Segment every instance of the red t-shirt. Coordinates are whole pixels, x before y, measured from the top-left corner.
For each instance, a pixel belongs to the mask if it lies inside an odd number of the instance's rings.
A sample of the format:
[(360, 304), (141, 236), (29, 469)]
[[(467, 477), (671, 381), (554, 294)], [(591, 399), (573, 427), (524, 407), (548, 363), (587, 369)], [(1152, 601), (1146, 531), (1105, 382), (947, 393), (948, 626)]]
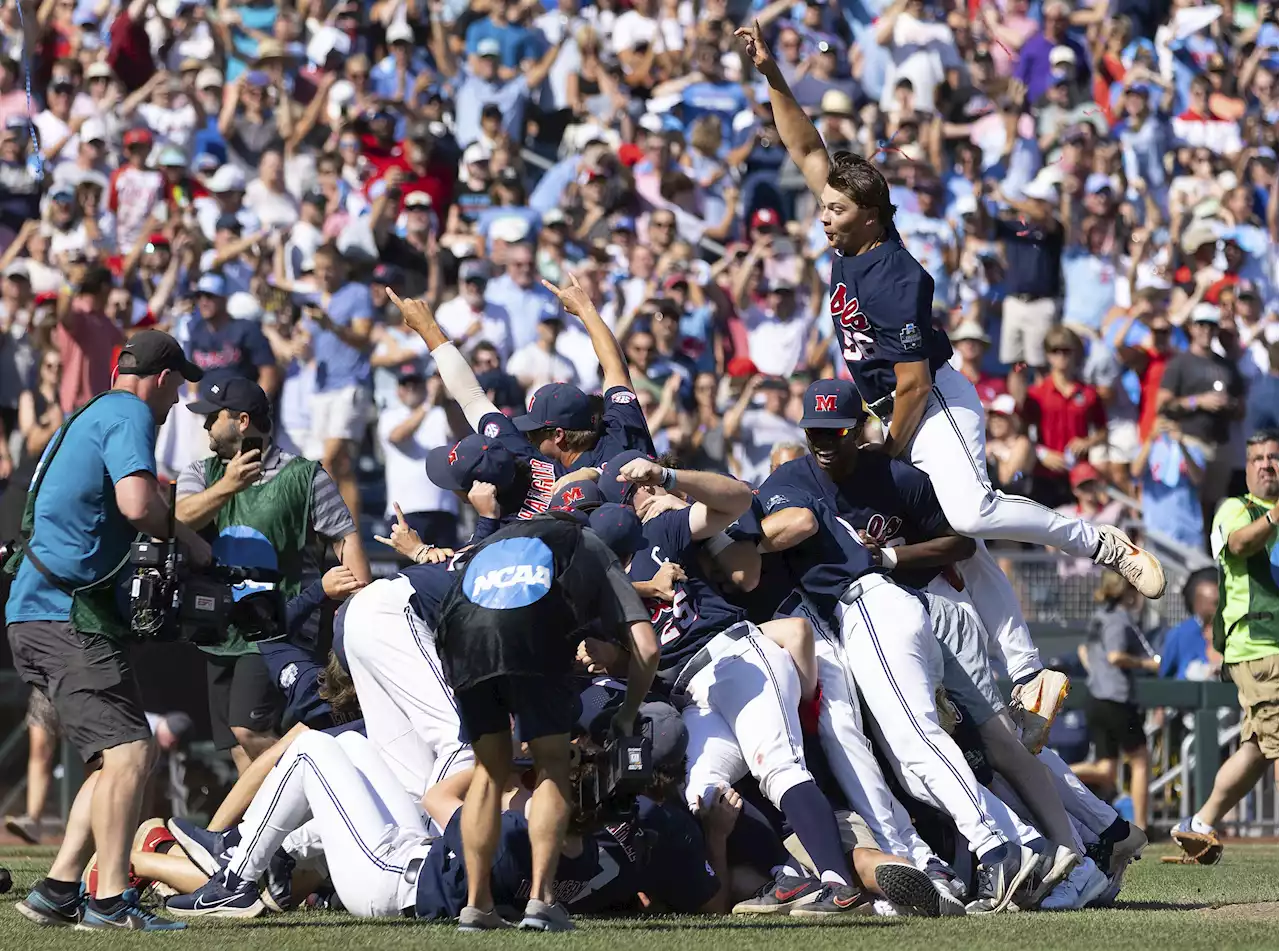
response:
[(1038, 444), (1052, 451), (1063, 452), (1072, 439), (1087, 437), (1091, 432), (1106, 427), (1105, 408), (1094, 387), (1087, 384), (1074, 383), (1066, 394), (1059, 391), (1050, 377), (1046, 377), (1029, 388), (1023, 410), (1024, 419), (1038, 426)]
[(53, 341), (63, 361), (63, 372), (59, 385), (59, 402), (64, 413), (69, 414), (89, 400), (93, 396), (110, 388), (118, 348), (125, 342), (125, 335), (117, 325), (102, 313), (77, 313), (73, 311), (55, 328)]
[(1007, 383), (1004, 377), (983, 373), (981, 373), (978, 380), (972, 382), (984, 407), (988, 406), (997, 397), (1007, 393)]
[(1144, 348), (1148, 363), (1140, 376), (1139, 434), (1141, 439), (1145, 440), (1154, 424), (1157, 414), (1157, 396), (1166, 366), (1174, 356), (1173, 352), (1161, 353), (1149, 348)]
[(114, 20), (110, 28), (110, 40), (107, 62), (130, 92), (135, 91), (144, 85), (154, 75), (155, 69), (149, 37), (142, 22), (135, 23), (129, 16), (126, 8)]

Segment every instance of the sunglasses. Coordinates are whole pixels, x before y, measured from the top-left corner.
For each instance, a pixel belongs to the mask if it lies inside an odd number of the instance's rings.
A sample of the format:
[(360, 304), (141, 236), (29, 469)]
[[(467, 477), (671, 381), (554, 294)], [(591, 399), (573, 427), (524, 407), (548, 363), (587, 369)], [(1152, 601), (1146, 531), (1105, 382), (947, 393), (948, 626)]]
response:
[(836, 441), (844, 438), (852, 432), (851, 428), (830, 429), (820, 428), (806, 430), (806, 434), (811, 441), (819, 442), (828, 441)]
[(1067, 347), (1059, 347), (1057, 348), (1049, 348), (1046, 352), (1050, 354), (1059, 354), (1072, 355), (1076, 352), (1073, 348)]

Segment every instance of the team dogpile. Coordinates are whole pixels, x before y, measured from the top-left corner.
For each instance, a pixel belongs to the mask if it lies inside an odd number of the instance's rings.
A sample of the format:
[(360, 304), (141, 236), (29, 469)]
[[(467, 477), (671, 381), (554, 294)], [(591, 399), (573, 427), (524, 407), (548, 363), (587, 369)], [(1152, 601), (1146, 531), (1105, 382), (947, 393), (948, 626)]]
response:
[[(494, 545), (537, 519), (572, 519), (610, 547), (649, 609), (662, 655), (637, 727), (652, 743), (653, 781), (628, 812), (574, 816), (556, 875), (557, 909), (531, 912), (527, 773), (512, 767), (491, 884), (497, 913), (527, 929), (566, 930), (578, 914), (655, 912), (817, 916), (940, 916), (1097, 907), (1114, 902), (1147, 837), (1086, 789), (1043, 742), (1069, 687), (1063, 675), (1042, 668), (1010, 591), (976, 606), (971, 580), (986, 549), (954, 528), (926, 471), (861, 441), (867, 410), (852, 381), (818, 380), (805, 395), (808, 453), (776, 459), (772, 474), (756, 489), (723, 474), (672, 469), (657, 458), (617, 343), (580, 287), (557, 289), (567, 312), (582, 320), (596, 346), (605, 381), (602, 405), (567, 384), (539, 389), (526, 416), (511, 419), (497, 411), (423, 302), (395, 300), (431, 350), (443, 383), (476, 433), (429, 456), (427, 476), (470, 499), (480, 516), (472, 544), (458, 552), (429, 548), (401, 524), (391, 540), (416, 563), (355, 593), (337, 612), (325, 695), (359, 719), (325, 733), (297, 727), (247, 770), (206, 829), (182, 819), (144, 823), (135, 843), (132, 874), (166, 896), (165, 917), (252, 916), (301, 906), (341, 908), (357, 916), (458, 920), (469, 931), (461, 813), (474, 762), (435, 643), (443, 603), (460, 586), (473, 602), (496, 608), (528, 606), (559, 584), (554, 564), (517, 559), (524, 547)], [(625, 693), (626, 641), (602, 622), (583, 629), (530, 632), (553, 646), (570, 637), (576, 649), (580, 711), (575, 742), (597, 750)], [(1102, 529), (1092, 554), (1152, 597), (1164, 591), (1160, 565), (1113, 529)], [(1014, 684), (1010, 698), (998, 684), (1007, 672)]]

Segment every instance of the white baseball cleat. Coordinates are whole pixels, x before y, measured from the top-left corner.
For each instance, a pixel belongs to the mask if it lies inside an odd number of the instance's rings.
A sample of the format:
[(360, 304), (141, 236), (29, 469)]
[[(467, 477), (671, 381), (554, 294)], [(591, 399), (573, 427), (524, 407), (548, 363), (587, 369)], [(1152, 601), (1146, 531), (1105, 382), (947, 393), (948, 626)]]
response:
[(1034, 755), (1038, 754), (1045, 744), (1052, 726), (1070, 690), (1070, 682), (1066, 675), (1054, 670), (1041, 669), (1032, 680), (1017, 689), (1014, 699), (1017, 708), (1016, 717), (1020, 721), (1023, 746)]
[(1114, 526), (1104, 525), (1099, 528), (1099, 546), (1093, 557), (1095, 564), (1110, 568), (1118, 572), (1148, 599), (1157, 599), (1163, 596), (1166, 586), (1165, 572), (1159, 560), (1149, 552), (1135, 545), (1125, 533)]
[(1083, 908), (1101, 896), (1111, 885), (1110, 878), (1087, 856), (1072, 871), (1040, 904), (1040, 910), (1070, 910)]
[(1045, 873), (1039, 880), (1027, 903), (1027, 908), (1035, 908), (1064, 881), (1081, 861), (1083, 857), (1067, 846), (1058, 846), (1053, 856), (1041, 862)]

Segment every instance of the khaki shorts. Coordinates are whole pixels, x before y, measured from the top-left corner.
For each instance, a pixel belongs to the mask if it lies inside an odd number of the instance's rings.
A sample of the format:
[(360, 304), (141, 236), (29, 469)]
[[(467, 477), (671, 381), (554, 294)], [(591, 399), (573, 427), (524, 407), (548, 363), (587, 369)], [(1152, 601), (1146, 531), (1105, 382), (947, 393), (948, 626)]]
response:
[(1243, 713), (1241, 728), (1241, 742), (1256, 738), (1264, 757), (1273, 761), (1280, 757), (1280, 654), (1273, 654), (1266, 657), (1228, 665), (1227, 669), (1238, 690)]
[[(836, 812), (835, 816), (840, 833), (843, 850), (847, 854), (856, 849), (868, 849), (879, 850), (879, 846), (865, 821), (857, 813), (841, 810)], [(783, 843), (790, 854), (815, 876), (818, 874), (810, 857), (795, 834), (791, 834)]]

